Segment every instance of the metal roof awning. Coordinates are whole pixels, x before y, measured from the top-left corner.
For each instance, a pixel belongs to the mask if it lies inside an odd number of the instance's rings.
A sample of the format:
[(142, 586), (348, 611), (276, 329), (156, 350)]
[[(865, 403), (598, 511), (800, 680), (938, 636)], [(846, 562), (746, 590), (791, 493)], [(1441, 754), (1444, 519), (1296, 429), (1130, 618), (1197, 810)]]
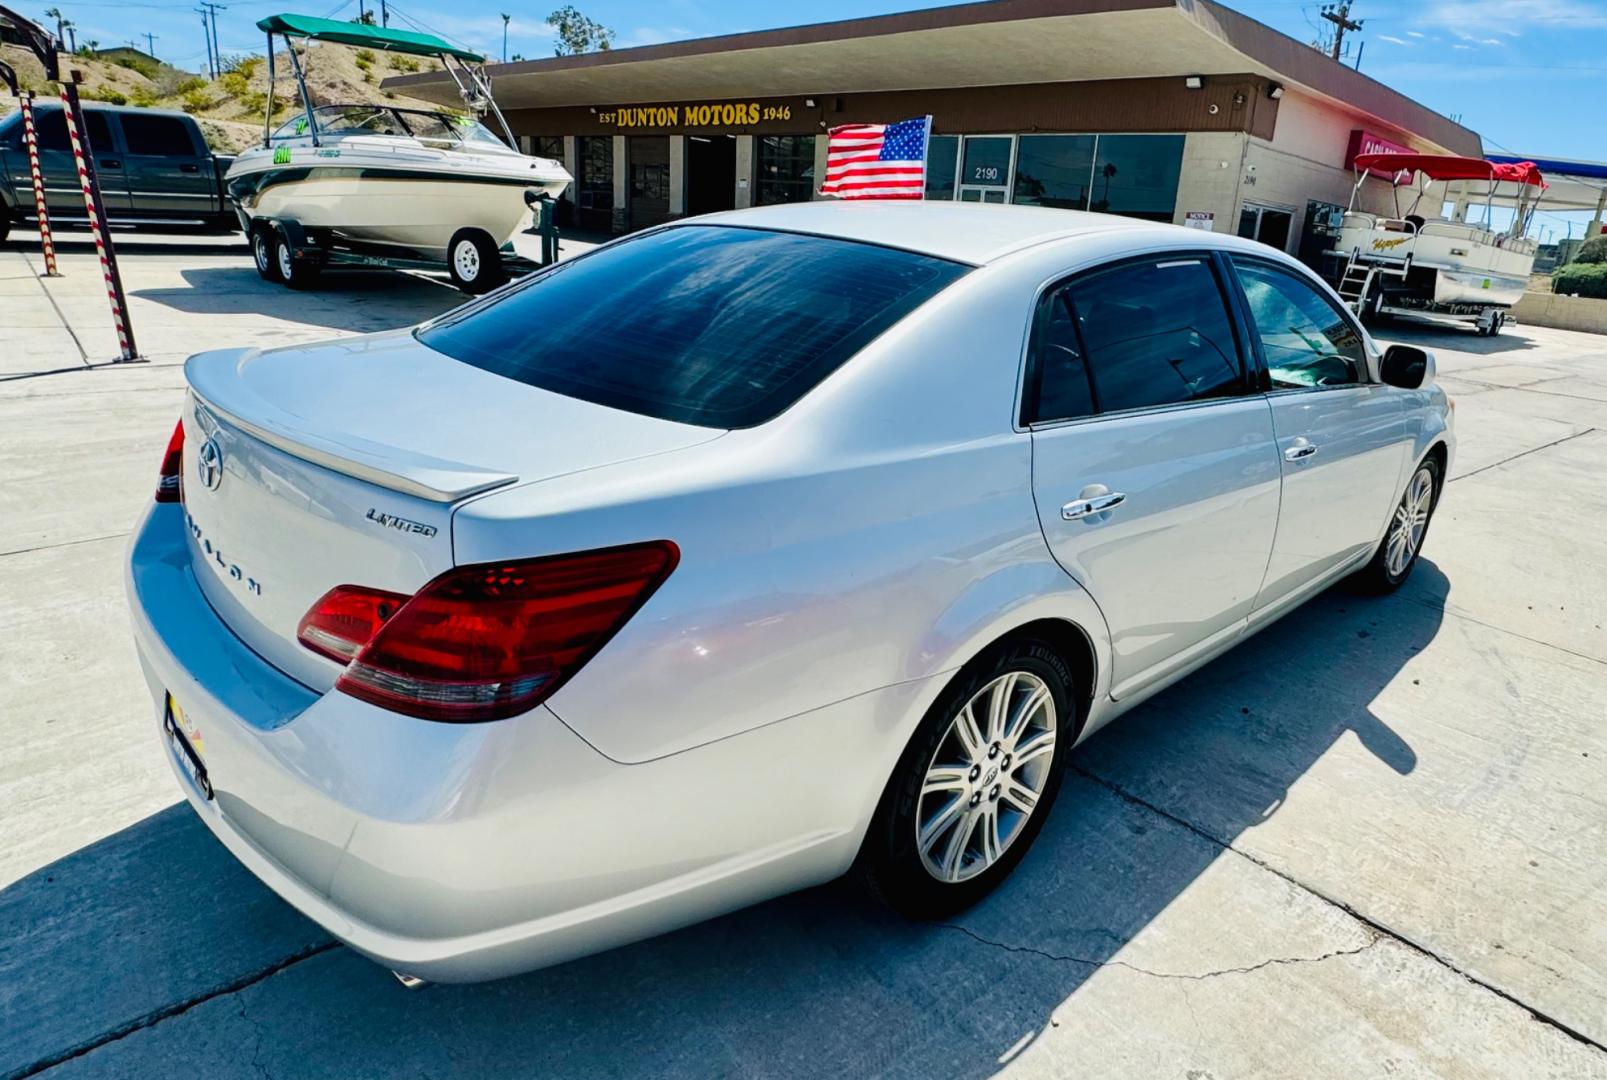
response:
[[(804, 96), (1138, 79), (1191, 75), (1252, 75), (1272, 79), (1454, 154), (1482, 155), (1482, 145), (1476, 133), (1301, 43), (1211, 0), (993, 0), (938, 8), (498, 65), (494, 69), (498, 101), (509, 110), (748, 98), (755, 95)], [(425, 99), (447, 100), (452, 84), (436, 73), (388, 77), (382, 87)]]
[(420, 56), (450, 56), (469, 63), (482, 64), (485, 59), (482, 55), (458, 48), (433, 35), (302, 15), (285, 13), (266, 17), (257, 23), (258, 28), (266, 33), (300, 37), (352, 46)]
[(1549, 185), (1546, 200), (1547, 209), (1552, 211), (1573, 209), (1600, 212), (1607, 203), (1607, 163), (1579, 161), (1538, 156), (1522, 157), (1512, 155), (1490, 154), (1489, 160), (1500, 163), (1532, 162), (1544, 171)]

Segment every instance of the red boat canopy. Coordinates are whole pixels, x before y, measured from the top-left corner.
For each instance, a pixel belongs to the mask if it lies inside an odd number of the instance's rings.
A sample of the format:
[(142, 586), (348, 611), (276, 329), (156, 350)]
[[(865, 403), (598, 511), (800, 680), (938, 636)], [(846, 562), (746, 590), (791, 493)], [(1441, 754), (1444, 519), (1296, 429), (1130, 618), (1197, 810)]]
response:
[(1509, 182), (1547, 187), (1538, 168), (1533, 162), (1499, 164), (1480, 159), (1428, 154), (1376, 153), (1358, 155), (1355, 159), (1355, 169), (1393, 178), (1403, 172), (1420, 172), (1434, 180), (1449, 180), (1464, 179)]

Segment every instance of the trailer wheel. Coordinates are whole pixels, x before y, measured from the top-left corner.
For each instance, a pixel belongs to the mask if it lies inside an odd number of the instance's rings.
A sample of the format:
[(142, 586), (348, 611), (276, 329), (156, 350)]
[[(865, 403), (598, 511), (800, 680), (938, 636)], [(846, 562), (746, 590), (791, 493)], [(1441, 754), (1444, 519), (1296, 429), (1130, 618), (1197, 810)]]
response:
[(476, 295), (489, 291), (504, 282), (505, 276), (497, 247), (488, 234), (479, 229), (462, 229), (453, 235), (447, 249), (449, 274), (454, 284), (465, 293)]
[(250, 231), (250, 240), (254, 264), (259, 276), (267, 281), (279, 283), (284, 280), (279, 271), (275, 249), (275, 235), (271, 227), (264, 225), (254, 225)]
[(276, 230), (274, 234), (273, 252), (276, 272), (281, 280), (291, 289), (301, 290), (312, 288), (317, 284), (322, 267), (320, 263), (309, 259), (295, 259), (293, 250), (282, 232)]

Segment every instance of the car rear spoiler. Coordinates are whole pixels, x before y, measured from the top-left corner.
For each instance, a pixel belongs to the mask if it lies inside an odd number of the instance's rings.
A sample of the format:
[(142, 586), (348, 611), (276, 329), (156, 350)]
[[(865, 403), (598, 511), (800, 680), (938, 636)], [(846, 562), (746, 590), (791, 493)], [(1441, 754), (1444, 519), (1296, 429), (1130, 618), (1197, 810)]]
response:
[(297, 418), (258, 396), (240, 379), (239, 366), (257, 354), (255, 349), (228, 349), (195, 354), (185, 363), (185, 377), (200, 406), (263, 442), (297, 458), (376, 485), (432, 501), (452, 503), (476, 494), (518, 482), (518, 475), (468, 464), (445, 460), (340, 433), (314, 433), (300, 426)]

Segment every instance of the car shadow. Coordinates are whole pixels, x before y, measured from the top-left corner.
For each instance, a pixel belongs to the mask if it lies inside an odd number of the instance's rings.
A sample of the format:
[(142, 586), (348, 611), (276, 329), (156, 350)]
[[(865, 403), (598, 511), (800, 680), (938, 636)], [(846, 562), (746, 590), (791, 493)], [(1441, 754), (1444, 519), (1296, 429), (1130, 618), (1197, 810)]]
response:
[(314, 290), (298, 291), (264, 280), (250, 267), (217, 267), (183, 269), (184, 287), (142, 288), (129, 295), (192, 315), (243, 315), (358, 332), (370, 332), (414, 325), (464, 303), (469, 298), (443, 281), (387, 270), (345, 270), (323, 274)]
[[(1315, 599), (1269, 633), (1258, 635), (1089, 740), (1078, 752), (1050, 821), (1015, 875), (988, 899), (946, 925), (910, 923), (879, 911), (843, 883), (813, 889), (612, 952), (491, 984), (405, 990), (380, 968), (328, 939), (248, 876), (182, 804), (164, 811), (0, 890), (0, 1012), (0, 1076), (98, 1047), (77, 1062), (102, 1075), (145, 1075), (167, 1061), (208, 1077), (307, 1074), (347, 1077), (554, 1075), (633, 1078), (655, 1075), (987, 1077), (1040, 1033), (1085, 980), (1172, 903), (1242, 835), (1275, 815), (1293, 784), (1339, 741), (1353, 736), (1390, 775), (1405, 776), (1417, 766), (1415, 752), (1368, 707), (1440, 629), (1449, 584), (1426, 560), (1401, 595), (1365, 598), (1339, 587)], [(1127, 794), (1133, 787), (1163, 792), (1166, 815)]]

